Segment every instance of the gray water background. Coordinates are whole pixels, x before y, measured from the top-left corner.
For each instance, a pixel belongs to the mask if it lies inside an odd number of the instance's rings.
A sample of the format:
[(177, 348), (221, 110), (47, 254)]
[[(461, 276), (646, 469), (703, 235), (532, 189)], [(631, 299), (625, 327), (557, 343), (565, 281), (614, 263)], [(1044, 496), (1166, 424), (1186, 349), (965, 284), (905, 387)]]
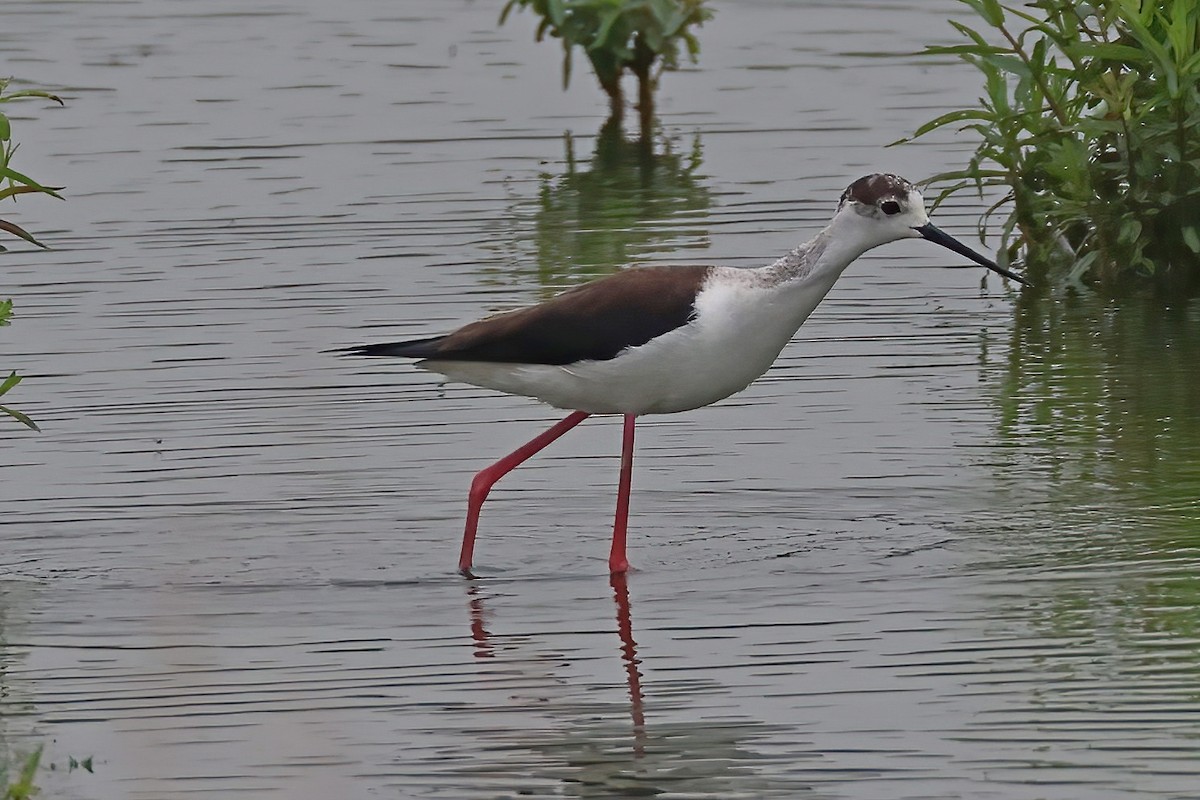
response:
[[(27, 378), (5, 401), (33, 415), (42, 434), (6, 424), (0, 478), (0, 743), (10, 757), (44, 744), (47, 798), (265, 797), (1084, 798), (1200, 797), (1200, 640), (1197, 636), (1200, 468), (1197, 309), (1056, 298), (1024, 301), (951, 254), (915, 241), (880, 248), (853, 265), (770, 373), (738, 397), (695, 413), (647, 418), (638, 426), (628, 583), (609, 583), (605, 566), (619, 451), (619, 421), (594, 418), (501, 483), (484, 511), (474, 583), (453, 574), (470, 475), (560, 416), (537, 403), (437, 381), (402, 364), (346, 361), (320, 351), (353, 343), (438, 333), (492, 311), (516, 307), (627, 263), (765, 264), (821, 228), (849, 180), (880, 169), (920, 179), (966, 158), (967, 137), (883, 149), (933, 115), (974, 101), (978, 80), (968, 66), (912, 56), (927, 43), (951, 42), (956, 3), (725, 2), (702, 32), (702, 63), (664, 77), (653, 168), (593, 158), (605, 103), (582, 67), (563, 94), (557, 44), (534, 45), (527, 15), (496, 30), (499, 3), (434, 0), (262, 3), (16, 1), (3, 7), (6, 71), (62, 93), (67, 107), (11, 106), (22, 171), (66, 188), (67, 203), (27, 197), (4, 213), (54, 247), (44, 252), (7, 240), (0, 271), (19, 318), (0, 334), (1, 366)], [(937, 223), (969, 242), (981, 204), (939, 208)], [(96, 772), (67, 771), (68, 759), (90, 756)]]

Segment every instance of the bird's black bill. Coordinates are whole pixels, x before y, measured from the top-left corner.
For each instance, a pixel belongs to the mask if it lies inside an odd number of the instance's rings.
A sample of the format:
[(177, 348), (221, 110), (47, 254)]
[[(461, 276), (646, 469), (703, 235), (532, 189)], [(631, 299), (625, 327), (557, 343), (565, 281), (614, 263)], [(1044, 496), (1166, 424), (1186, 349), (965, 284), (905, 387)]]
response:
[(947, 248), (999, 274), (1025, 285), (1030, 285), (1026, 279), (1019, 275), (1002, 267), (958, 241), (931, 223), (914, 228), (924, 239)]

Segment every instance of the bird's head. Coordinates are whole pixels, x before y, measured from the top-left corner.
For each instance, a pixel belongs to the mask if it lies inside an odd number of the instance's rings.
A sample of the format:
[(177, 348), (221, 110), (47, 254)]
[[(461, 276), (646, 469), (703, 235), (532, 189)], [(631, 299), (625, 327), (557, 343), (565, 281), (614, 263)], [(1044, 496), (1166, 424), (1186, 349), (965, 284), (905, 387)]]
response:
[(842, 195), (834, 219), (834, 226), (863, 245), (862, 251), (890, 242), (907, 238), (922, 238), (947, 248), (997, 273), (1027, 285), (1024, 278), (1002, 267), (948, 235), (930, 222), (921, 193), (914, 184), (894, 174), (877, 173), (862, 177), (851, 184)]

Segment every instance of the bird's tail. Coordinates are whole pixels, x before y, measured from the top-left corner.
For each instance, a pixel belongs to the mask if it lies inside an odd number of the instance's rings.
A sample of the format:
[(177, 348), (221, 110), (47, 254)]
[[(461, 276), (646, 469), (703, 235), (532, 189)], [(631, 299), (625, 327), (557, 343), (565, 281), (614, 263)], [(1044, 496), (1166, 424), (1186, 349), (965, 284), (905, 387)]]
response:
[(358, 345), (326, 352), (350, 356), (383, 357), (399, 357), (421, 359), (431, 358), (436, 356), (439, 344), (444, 340), (446, 336), (436, 336), (427, 338), (397, 342)]

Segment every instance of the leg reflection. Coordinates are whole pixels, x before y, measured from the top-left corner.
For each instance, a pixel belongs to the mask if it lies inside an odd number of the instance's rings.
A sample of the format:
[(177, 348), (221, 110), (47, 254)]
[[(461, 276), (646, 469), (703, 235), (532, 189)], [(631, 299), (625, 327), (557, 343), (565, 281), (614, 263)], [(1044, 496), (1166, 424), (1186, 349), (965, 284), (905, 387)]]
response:
[(478, 587), (472, 582), (467, 591), (471, 634), (474, 644), (474, 657), (479, 658), (494, 658), (493, 647), (490, 641), (490, 634), (485, 625), (485, 614), (484, 601)]
[(621, 647), (622, 659), (625, 663), (630, 701), (630, 712), (633, 725), (635, 757), (643, 757), (645, 750), (645, 721), (641, 683), (640, 661), (636, 649), (637, 645), (633, 638), (631, 613), (626, 573), (612, 573), (610, 577), (610, 584), (614, 593), (614, 599), (617, 606), (617, 624)]
[[(646, 753), (646, 732), (643, 694), (641, 684), (640, 660), (637, 654), (637, 644), (633, 637), (631, 608), (626, 573), (615, 573), (609, 576), (617, 611), (617, 628), (620, 644), (621, 657), (625, 667), (633, 734), (633, 756), (641, 759)], [(491, 633), (488, 628), (484, 594), (473, 580), (467, 590), (470, 632), (474, 650), (473, 654), (476, 659), (494, 658), (496, 654)]]

